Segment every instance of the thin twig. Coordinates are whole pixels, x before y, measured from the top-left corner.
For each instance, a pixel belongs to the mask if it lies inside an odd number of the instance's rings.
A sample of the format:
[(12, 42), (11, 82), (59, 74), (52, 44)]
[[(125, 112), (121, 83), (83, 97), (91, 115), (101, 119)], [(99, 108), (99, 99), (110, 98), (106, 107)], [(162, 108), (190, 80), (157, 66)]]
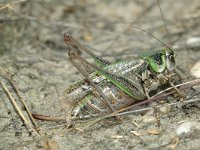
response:
[(2, 88), (5, 92), (8, 98), (13, 105), (17, 113), (23, 121), (28, 128), (29, 128), (38, 135), (39, 135), (39, 133), (36, 129), (31, 126), (31, 125), (22, 112), (19, 107), (17, 103), (16, 102), (16, 101), (11, 94), (5, 85), (1, 80), (0, 83), (0, 84)]
[(32, 115), (25, 102), (19, 91), (14, 82), (12, 79), (12, 76), (10, 72), (6, 70), (1, 67), (0, 68), (1, 72), (3, 72), (3, 74), (2, 74), (10, 83), (15, 92), (19, 99), (25, 109), (25, 111), (26, 111), (28, 115), (36, 130), (39, 132), (39, 129), (37, 124)]
[[(180, 102), (169, 103), (162, 105), (155, 106), (158, 108), (162, 107), (166, 105), (169, 106), (173, 106), (177, 105), (181, 103), (185, 104), (195, 102), (200, 101), (200, 99), (198, 98), (194, 99), (192, 99)], [(147, 108), (143, 108), (135, 110), (124, 112), (119, 113), (116, 115), (120, 115), (120, 116), (128, 114), (136, 113), (145, 111), (150, 110), (153, 108), (151, 107), (145, 107)]]
[(13, 9), (12, 5), (16, 5), (15, 4), (27, 1), (28, 0), (20, 0), (12, 2), (5, 4), (1, 4), (0, 2), (0, 11), (6, 8), (12, 9), (13, 11), (14, 7)]
[[(174, 91), (168, 92), (169, 91), (175, 88), (173, 87), (169, 87), (171, 88), (167, 88), (167, 89), (160, 92), (150, 98), (143, 101), (130, 106), (120, 110), (116, 111), (116, 113), (122, 112), (126, 110), (134, 108), (138, 106), (153, 102), (153, 101), (157, 101), (161, 99), (162, 98), (166, 97), (176, 92), (177, 91)], [(200, 79), (196, 79), (196, 80), (189, 81), (175, 86), (176, 88), (179, 87), (183, 90), (184, 89), (189, 88), (187, 87), (191, 87), (195, 85), (200, 84)], [(166, 93), (167, 91), (168, 93)]]
[(20, 102), (24, 105), (23, 106), (27, 112), (27, 113), (30, 118), (30, 119), (37, 131), (39, 130), (38, 127), (38, 126), (31, 113), (26, 104), (24, 100), (20, 94), (19, 90), (18, 89), (14, 83), (12, 79), (7, 79), (10, 81), (11, 85), (19, 98)]

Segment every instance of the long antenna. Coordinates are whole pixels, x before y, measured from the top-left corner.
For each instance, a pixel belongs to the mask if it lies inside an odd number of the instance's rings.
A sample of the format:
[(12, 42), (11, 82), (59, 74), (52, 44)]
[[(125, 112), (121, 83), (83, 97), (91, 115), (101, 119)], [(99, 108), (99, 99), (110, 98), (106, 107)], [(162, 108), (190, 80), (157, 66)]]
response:
[(131, 27), (139, 30), (154, 38), (158, 41), (164, 46), (168, 48), (169, 50), (174, 51), (162, 41), (155, 36), (151, 33), (141, 28), (134, 26), (129, 26)]
[(166, 22), (163, 15), (162, 10), (160, 6), (159, 0), (157, 0), (157, 3), (159, 7), (159, 9), (161, 13), (162, 18), (165, 28), (166, 31), (169, 39), (170, 45), (170, 47), (172, 47), (172, 43), (168, 29), (166, 25)]

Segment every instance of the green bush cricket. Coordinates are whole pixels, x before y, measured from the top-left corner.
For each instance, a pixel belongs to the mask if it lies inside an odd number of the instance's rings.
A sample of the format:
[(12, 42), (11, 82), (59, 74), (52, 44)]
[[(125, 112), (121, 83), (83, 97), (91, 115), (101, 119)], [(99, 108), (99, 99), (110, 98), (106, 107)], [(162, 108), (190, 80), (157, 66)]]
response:
[[(143, 100), (146, 98), (150, 98), (150, 93), (157, 90), (161, 86), (165, 84), (169, 84), (173, 86), (172, 83), (176, 75), (175, 68), (176, 68), (175, 57), (173, 50), (153, 35), (142, 29), (138, 28), (143, 31), (152, 36), (163, 44), (165, 48), (159, 51), (150, 53), (146, 55), (140, 57), (114, 63), (111, 63), (97, 56), (88, 49), (80, 44), (71, 36), (67, 34), (64, 35), (64, 39), (69, 48), (68, 55), (72, 63), (81, 73), (84, 77), (84, 79), (79, 81), (76, 83), (71, 85), (66, 91), (64, 99), (67, 104), (67, 112), (66, 121), (68, 125), (71, 125), (71, 116), (82, 118), (86, 116), (94, 116), (105, 115), (126, 107), (132, 104)], [(90, 62), (81, 56), (82, 51), (88, 55), (93, 58), (96, 64)], [(164, 23), (165, 24), (164, 16), (162, 16)], [(174, 87), (177, 91), (180, 95), (180, 92)], [(160, 9), (160, 6), (158, 1), (158, 5)], [(167, 28), (165, 27), (169, 36)], [(160, 10), (161, 14), (162, 14), (161, 8)]]
[[(68, 45), (70, 49), (68, 53), (71, 61), (78, 70), (84, 75), (85, 79), (70, 87), (69, 88), (66, 94), (66, 98), (70, 104), (69, 113), (69, 117), (71, 114), (75, 116), (79, 115), (80, 117), (87, 112), (88, 115), (94, 116), (99, 113), (107, 114), (113, 111), (118, 110), (129, 105), (134, 102), (143, 100), (146, 97), (150, 97), (148, 93), (156, 89), (160, 86), (169, 82), (171, 82), (172, 77), (175, 75), (175, 63), (174, 52), (170, 49), (164, 49), (159, 52), (147, 55), (137, 59), (132, 59), (111, 64), (105, 60), (96, 56), (90, 51), (86, 48), (81, 45), (74, 39), (70, 35), (64, 34), (66, 44)], [(91, 63), (80, 56), (80, 51), (84, 51), (89, 55), (96, 61), (97, 65)], [(91, 73), (88, 69), (89, 67), (93, 68), (95, 72)]]

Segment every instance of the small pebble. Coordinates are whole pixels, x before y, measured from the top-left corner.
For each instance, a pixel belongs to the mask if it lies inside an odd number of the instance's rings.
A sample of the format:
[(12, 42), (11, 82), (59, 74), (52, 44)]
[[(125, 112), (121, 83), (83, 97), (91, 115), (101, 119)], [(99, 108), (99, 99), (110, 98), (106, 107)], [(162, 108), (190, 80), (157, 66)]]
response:
[(156, 117), (154, 116), (143, 116), (143, 122), (148, 123), (156, 122)]
[(192, 121), (188, 121), (183, 123), (176, 129), (176, 134), (180, 136), (180, 135), (184, 134), (187, 135), (185, 134), (190, 134), (191, 133), (196, 131), (194, 130), (199, 130), (200, 132), (200, 123), (198, 122)]
[(88, 33), (86, 33), (85, 35), (84, 33), (83, 39), (87, 42), (91, 42), (93, 39), (92, 35)]
[(167, 104), (165, 104), (165, 105), (160, 107), (159, 110), (160, 108), (160, 112), (162, 115), (167, 114), (171, 111), (171, 106)]
[(137, 131), (130, 131), (130, 133), (134, 134), (136, 136), (142, 136), (143, 134)]
[(162, 133), (162, 131), (158, 130), (148, 130), (147, 133), (150, 134), (154, 135), (158, 135)]
[(190, 74), (198, 78), (200, 78), (200, 61), (198, 61), (192, 68), (190, 71)]
[(122, 139), (124, 137), (120, 135), (114, 135), (110, 137), (113, 139)]
[(198, 45), (196, 44), (200, 43), (200, 37), (192, 37), (188, 39), (186, 43), (188, 44), (186, 45)]

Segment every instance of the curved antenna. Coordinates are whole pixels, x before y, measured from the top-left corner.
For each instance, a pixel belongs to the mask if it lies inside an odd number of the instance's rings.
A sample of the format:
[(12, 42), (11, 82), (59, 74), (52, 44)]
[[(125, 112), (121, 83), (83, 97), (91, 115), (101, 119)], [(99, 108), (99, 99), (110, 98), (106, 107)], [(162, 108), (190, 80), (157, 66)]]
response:
[[(157, 3), (161, 14), (162, 18), (165, 28), (165, 29), (167, 33), (170, 44), (170, 48), (172, 46), (172, 42), (168, 29), (166, 25), (166, 22), (164, 18), (162, 10), (160, 6), (159, 0), (157, 0)], [(171, 48), (170, 50), (172, 50)]]
[(151, 33), (141, 28), (134, 26), (130, 26), (132, 27), (139, 30), (144, 32), (150, 36), (154, 38), (158, 41), (164, 46), (171, 50), (173, 53), (173, 50), (162, 41), (155, 36)]

